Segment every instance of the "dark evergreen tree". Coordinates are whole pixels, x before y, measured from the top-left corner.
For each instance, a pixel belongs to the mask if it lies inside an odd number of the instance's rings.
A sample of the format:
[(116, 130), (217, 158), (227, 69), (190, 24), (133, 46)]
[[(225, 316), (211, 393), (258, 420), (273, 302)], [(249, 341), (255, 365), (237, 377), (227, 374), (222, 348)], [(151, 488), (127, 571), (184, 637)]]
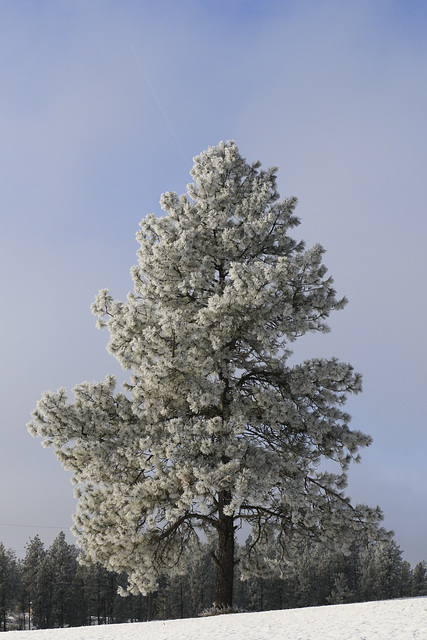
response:
[(0, 542), (0, 630), (7, 631), (7, 618), (13, 607), (17, 601), (19, 590), (19, 572), (18, 565), (14, 551), (4, 549), (4, 545)]
[(83, 623), (79, 601), (79, 588), (77, 570), (78, 565), (77, 560), (78, 552), (75, 546), (67, 543), (65, 539), (65, 535), (62, 531), (56, 538), (49, 549), (45, 561), (49, 562), (49, 569), (51, 574), (52, 584), (52, 623), (54, 627), (75, 626)]
[(29, 627), (31, 627), (34, 621), (34, 613), (38, 623), (43, 617), (44, 603), (47, 594), (42, 590), (41, 571), (40, 573), (41, 565), (46, 555), (46, 551), (43, 543), (37, 534), (26, 546), (26, 554), (22, 566), (22, 593), (21, 600), (24, 605)]
[(188, 597), (191, 601), (193, 615), (198, 615), (213, 605), (215, 596), (215, 568), (210, 554), (207, 552), (199, 562), (191, 564), (188, 569), (188, 578), (189, 588)]
[(394, 540), (389, 540), (371, 544), (361, 552), (359, 565), (360, 579), (359, 599), (363, 601), (370, 600), (381, 600), (408, 596), (411, 592), (411, 570), (409, 564), (402, 559), (402, 552)]
[(422, 596), (427, 595), (427, 563), (423, 560), (416, 565), (413, 571), (412, 580), (411, 595), (416, 596)]
[(37, 593), (36, 598), (33, 602), (32, 607), (33, 621), (34, 627), (42, 629), (53, 628), (53, 589), (54, 577), (52, 561), (46, 551), (46, 553), (40, 564), (38, 572), (36, 585)]
[(412, 589), (412, 571), (410, 563), (406, 561), (402, 561), (400, 580), (400, 593), (399, 597), (410, 597)]
[(146, 597), (129, 595), (126, 599), (119, 597), (117, 592), (120, 587), (124, 588), (126, 581), (125, 575), (120, 575), (108, 571), (98, 563), (85, 563), (79, 566), (77, 574), (81, 583), (81, 601), (84, 612), (85, 624), (103, 624), (123, 622), (129, 620), (147, 620), (147, 614)]
[(401, 594), (400, 580), (402, 569), (402, 564), (401, 551), (394, 541), (384, 542), (375, 544), (376, 587), (376, 597), (381, 600), (399, 597)]

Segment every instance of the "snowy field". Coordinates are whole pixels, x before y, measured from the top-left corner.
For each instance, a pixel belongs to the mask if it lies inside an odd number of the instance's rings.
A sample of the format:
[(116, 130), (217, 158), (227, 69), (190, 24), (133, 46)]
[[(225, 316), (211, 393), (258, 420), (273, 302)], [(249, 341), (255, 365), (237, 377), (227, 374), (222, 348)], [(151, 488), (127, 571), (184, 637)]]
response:
[(19, 640), (273, 640), (427, 640), (427, 597), (364, 603), (257, 613), (236, 614), (205, 618), (177, 620), (63, 629), (32, 631), (16, 631), (8, 632), (11, 637)]

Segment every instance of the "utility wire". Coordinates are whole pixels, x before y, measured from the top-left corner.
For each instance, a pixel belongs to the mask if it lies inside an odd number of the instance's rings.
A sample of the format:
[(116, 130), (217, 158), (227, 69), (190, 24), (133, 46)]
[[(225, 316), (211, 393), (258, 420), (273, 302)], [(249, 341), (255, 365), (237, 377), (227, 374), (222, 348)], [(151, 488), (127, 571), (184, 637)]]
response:
[(0, 522), (0, 526), (9, 527), (17, 527), (32, 528), (36, 528), (41, 529), (39, 528), (56, 529), (69, 529), (70, 525), (64, 526), (66, 527), (52, 526), (46, 525), (24, 524), (23, 524), (1, 523)]

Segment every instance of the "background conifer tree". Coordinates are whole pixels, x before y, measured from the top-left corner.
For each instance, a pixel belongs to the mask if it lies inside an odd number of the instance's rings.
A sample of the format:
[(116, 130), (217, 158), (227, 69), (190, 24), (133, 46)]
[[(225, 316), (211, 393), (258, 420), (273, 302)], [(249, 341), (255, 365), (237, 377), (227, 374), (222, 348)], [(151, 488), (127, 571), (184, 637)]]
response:
[(48, 551), (47, 556), (47, 560), (51, 568), (52, 582), (52, 623), (54, 627), (75, 626), (83, 623), (79, 610), (77, 587), (77, 560), (78, 552), (75, 546), (67, 543), (65, 539), (65, 534), (61, 531), (53, 542)]
[(23, 609), (30, 627), (34, 622), (35, 617), (39, 624), (44, 617), (44, 603), (49, 601), (51, 590), (48, 586), (46, 589), (46, 581), (42, 584), (41, 577), (42, 572), (41, 570), (42, 564), (46, 556), (46, 551), (43, 543), (37, 534), (32, 540), (31, 538), (26, 546), (26, 554), (22, 564), (22, 587), (23, 591), (22, 598), (24, 605)]
[(427, 595), (427, 565), (426, 561), (421, 561), (414, 567), (412, 578), (412, 582), (411, 595), (416, 596), (423, 596)]
[(13, 605), (17, 602), (20, 584), (20, 580), (18, 564), (16, 558), (15, 553), (11, 550), (6, 549), (0, 541), (0, 631), (7, 631), (7, 618), (12, 609)]

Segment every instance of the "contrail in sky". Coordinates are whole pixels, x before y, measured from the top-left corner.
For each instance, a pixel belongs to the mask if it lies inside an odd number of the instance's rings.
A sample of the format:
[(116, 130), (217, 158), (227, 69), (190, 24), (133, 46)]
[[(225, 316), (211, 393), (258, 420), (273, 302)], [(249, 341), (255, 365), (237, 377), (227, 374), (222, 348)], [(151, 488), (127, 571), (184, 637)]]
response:
[(134, 56), (136, 62), (145, 79), (150, 90), (164, 119), (174, 140), (185, 161), (185, 155), (176, 135), (166, 114), (159, 99), (146, 71), (145, 70), (135, 49), (130, 42), (130, 47)]

